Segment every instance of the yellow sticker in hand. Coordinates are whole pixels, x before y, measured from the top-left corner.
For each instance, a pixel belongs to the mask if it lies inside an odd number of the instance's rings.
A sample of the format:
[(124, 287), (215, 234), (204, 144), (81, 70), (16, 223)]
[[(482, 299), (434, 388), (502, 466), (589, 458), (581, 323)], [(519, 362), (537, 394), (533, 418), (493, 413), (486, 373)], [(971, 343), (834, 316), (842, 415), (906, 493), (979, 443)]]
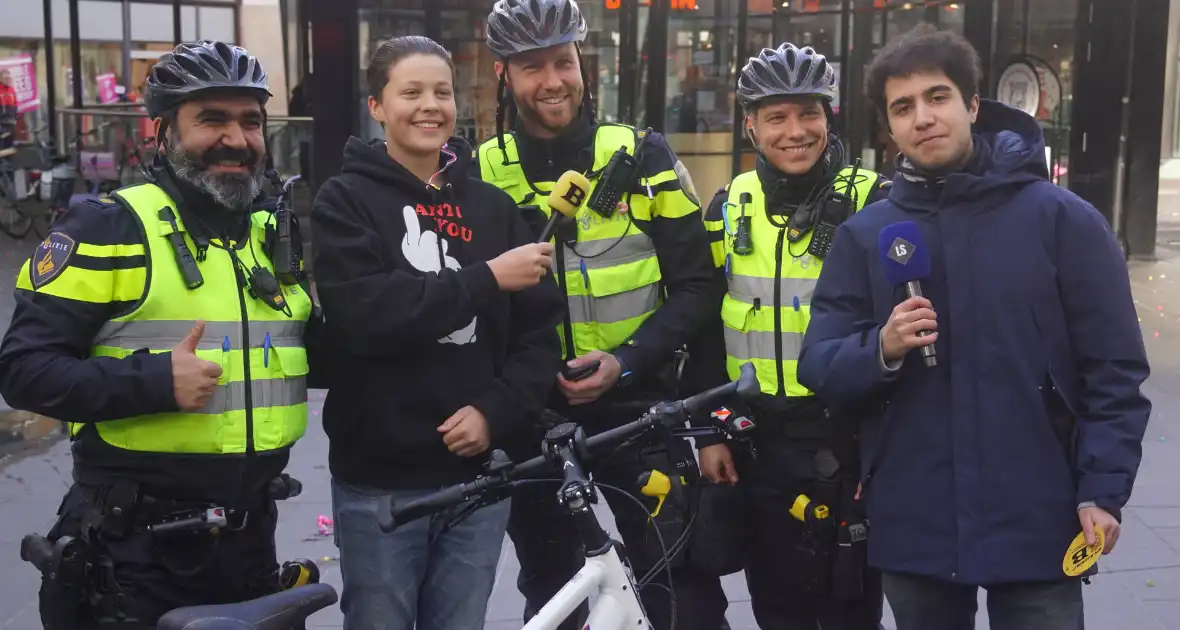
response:
[(1104, 533), (1101, 527), (1094, 527), (1095, 541), (1091, 546), (1086, 544), (1084, 531), (1075, 538), (1067, 550), (1063, 562), (1063, 569), (1065, 574), (1072, 577), (1080, 575), (1094, 565), (1102, 553), (1104, 546)]

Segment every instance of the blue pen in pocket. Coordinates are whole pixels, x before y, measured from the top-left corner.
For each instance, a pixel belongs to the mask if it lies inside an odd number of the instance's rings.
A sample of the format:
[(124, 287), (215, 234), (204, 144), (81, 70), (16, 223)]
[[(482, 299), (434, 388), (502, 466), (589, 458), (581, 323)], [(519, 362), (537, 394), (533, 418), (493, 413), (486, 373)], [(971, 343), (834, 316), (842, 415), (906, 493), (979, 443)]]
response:
[(271, 339), (270, 334), (268, 331), (265, 336), (263, 348), (264, 350), (264, 367), (268, 367), (269, 363), (269, 354), (271, 347)]
[(223, 352), (230, 352), (230, 341), (228, 336), (224, 336), (222, 347)]
[(579, 264), (580, 268), (580, 272), (582, 276), (585, 288), (589, 288), (590, 281), (589, 277), (586, 263), (584, 259), (582, 259)]
[(797, 295), (793, 296), (793, 300), (792, 302), (794, 310), (798, 312), (799, 311), (801, 310), (800, 303), (800, 301)]

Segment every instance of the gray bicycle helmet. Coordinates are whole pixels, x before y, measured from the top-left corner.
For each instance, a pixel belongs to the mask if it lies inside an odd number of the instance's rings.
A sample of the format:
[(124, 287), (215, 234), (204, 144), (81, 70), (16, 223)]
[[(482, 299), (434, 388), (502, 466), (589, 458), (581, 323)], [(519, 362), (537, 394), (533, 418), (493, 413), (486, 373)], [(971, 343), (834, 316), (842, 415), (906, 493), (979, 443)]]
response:
[(146, 83), (145, 102), (149, 117), (155, 118), (205, 90), (221, 88), (238, 88), (253, 94), (263, 107), (271, 96), (267, 84), (267, 74), (260, 62), (241, 47), (208, 40), (202, 40), (194, 44), (179, 44), (173, 51), (164, 54), (152, 69)]
[(796, 96), (811, 95), (819, 97), (830, 104), (837, 95), (837, 77), (834, 69), (823, 56), (810, 47), (799, 48), (789, 43), (784, 43), (777, 49), (764, 48), (758, 56), (752, 57), (742, 70), (738, 80), (737, 95), (743, 107), (748, 108), (753, 104), (763, 99), (778, 96)]
[(585, 20), (574, 0), (497, 0), (487, 20), (486, 31), (486, 43), (493, 52), (504, 58), (526, 51), (585, 41), (588, 29)]

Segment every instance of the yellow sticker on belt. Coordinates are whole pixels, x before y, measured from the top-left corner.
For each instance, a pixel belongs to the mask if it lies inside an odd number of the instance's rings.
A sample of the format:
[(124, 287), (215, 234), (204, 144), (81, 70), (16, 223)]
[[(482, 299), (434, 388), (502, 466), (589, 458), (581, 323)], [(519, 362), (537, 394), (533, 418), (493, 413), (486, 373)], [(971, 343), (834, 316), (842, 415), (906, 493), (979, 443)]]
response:
[(1104, 533), (1101, 527), (1094, 527), (1095, 541), (1092, 545), (1086, 545), (1084, 532), (1078, 534), (1068, 548), (1063, 561), (1063, 571), (1068, 576), (1077, 576), (1082, 574), (1096, 563), (1102, 553), (1104, 545)]

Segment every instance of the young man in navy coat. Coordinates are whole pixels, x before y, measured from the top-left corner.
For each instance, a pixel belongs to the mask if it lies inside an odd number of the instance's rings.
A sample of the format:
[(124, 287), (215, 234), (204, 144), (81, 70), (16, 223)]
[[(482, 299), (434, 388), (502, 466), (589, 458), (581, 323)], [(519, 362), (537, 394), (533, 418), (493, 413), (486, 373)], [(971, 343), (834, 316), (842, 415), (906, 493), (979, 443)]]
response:
[[(1141, 442), (1152, 406), (1139, 389), (1149, 370), (1123, 255), (1107, 222), (1090, 204), (1049, 182), (1041, 128), (1028, 114), (978, 97), (979, 55), (959, 36), (922, 27), (885, 47), (867, 70), (867, 92), (901, 151), (890, 197), (856, 214), (840, 227), (816, 288), (798, 371), (799, 382), (834, 404), (852, 405), (862, 418), (862, 496), (870, 522), (869, 563), (883, 571), (885, 592), (900, 630), (955, 630), (974, 627), (978, 586), (986, 587), (991, 626), (1008, 630), (1077, 630), (1083, 626), (1081, 578), (1065, 575), (1062, 560), (1073, 538), (1083, 531), (1090, 542), (1101, 528), (1107, 554), (1117, 543), (1122, 508), (1128, 501), (1141, 459)], [(887, 280), (886, 270), (893, 263), (878, 242), (884, 228), (911, 221), (912, 241), (932, 263), (916, 297)], [(931, 367), (918, 348), (932, 345), (937, 363)]]

